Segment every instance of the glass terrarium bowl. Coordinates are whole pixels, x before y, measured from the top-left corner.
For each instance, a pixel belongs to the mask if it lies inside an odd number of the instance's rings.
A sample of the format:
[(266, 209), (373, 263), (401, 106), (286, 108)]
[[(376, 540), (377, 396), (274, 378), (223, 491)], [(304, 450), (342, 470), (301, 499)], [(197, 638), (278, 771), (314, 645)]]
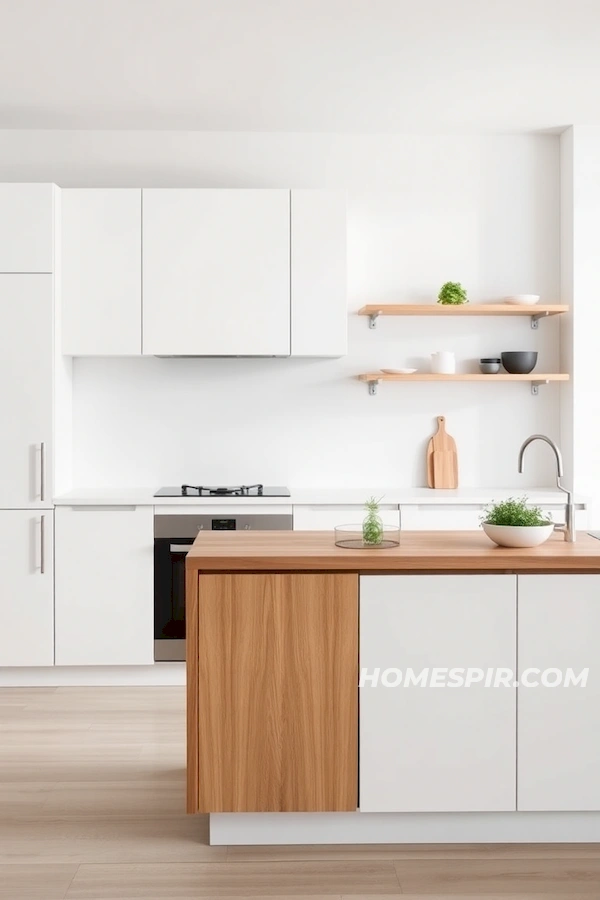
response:
[(399, 546), (400, 542), (400, 525), (382, 524), (379, 534), (380, 540), (365, 540), (363, 532), (363, 524), (345, 524), (334, 527), (335, 545), (347, 549), (363, 549), (368, 550), (387, 549)]

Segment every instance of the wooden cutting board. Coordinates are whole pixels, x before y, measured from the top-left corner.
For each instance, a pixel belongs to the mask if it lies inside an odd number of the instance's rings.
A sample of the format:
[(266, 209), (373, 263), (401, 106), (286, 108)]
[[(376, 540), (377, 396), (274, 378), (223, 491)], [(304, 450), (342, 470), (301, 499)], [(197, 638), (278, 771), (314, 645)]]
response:
[(445, 416), (437, 416), (438, 432), (430, 439), (427, 450), (427, 476), (429, 488), (446, 489), (454, 489), (458, 487), (458, 463), (456, 445), (454, 439), (445, 431)]

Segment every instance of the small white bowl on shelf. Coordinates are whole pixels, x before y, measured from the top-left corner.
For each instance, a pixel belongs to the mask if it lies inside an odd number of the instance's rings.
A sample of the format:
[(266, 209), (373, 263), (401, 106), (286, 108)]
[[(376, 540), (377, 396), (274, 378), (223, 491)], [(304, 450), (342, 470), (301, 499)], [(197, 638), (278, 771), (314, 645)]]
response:
[(486, 535), (495, 543), (500, 546), (515, 548), (531, 548), (543, 544), (552, 534), (554, 530), (554, 524), (550, 523), (546, 525), (534, 526), (502, 526), (482, 523), (482, 527)]
[(540, 295), (530, 294), (514, 294), (516, 295), (511, 295), (504, 298), (505, 303), (517, 305), (534, 305), (538, 303), (540, 299)]
[(415, 373), (418, 370), (415, 368), (381, 368), (381, 372), (385, 374), (396, 375), (407, 375)]

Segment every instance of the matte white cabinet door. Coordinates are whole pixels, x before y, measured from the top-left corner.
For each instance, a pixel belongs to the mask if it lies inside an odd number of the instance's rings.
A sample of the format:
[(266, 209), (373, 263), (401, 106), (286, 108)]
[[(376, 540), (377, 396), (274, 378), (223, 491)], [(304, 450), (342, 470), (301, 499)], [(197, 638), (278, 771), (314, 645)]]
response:
[[(552, 575), (518, 576), (518, 651), (520, 684), (526, 669), (573, 669), (576, 674), (589, 667), (587, 686), (519, 687), (518, 712), (518, 810), (600, 810), (600, 671), (598, 665), (600, 642), (600, 575)], [(527, 680), (540, 681), (540, 673), (527, 673)]]
[(0, 187), (0, 273), (52, 273), (54, 269), (54, 252), (53, 248), (54, 232), (53, 222), (54, 216), (54, 193), (57, 189), (53, 184), (19, 183), (2, 183)]
[(153, 663), (153, 507), (58, 507), (55, 512), (56, 542), (55, 567), (56, 665), (140, 665)]
[[(371, 686), (360, 687), (360, 811), (368, 812), (506, 811), (516, 808), (516, 690), (508, 687), (486, 688), (480, 683), (469, 687)], [(516, 670), (516, 577), (506, 575), (392, 576), (362, 576), (360, 580), (360, 669), (379, 669), (413, 669), (416, 674), (427, 668), (507, 667)]]
[(19, 509), (51, 506), (53, 492), (52, 478), (53, 378), (53, 292), (51, 275), (7, 275), (0, 275), (0, 418), (3, 425), (0, 443), (0, 509), (14, 508)]
[(290, 352), (290, 193), (284, 190), (147, 189), (143, 191), (143, 353), (149, 355), (208, 355), (287, 356)]
[(62, 352), (67, 355), (132, 356), (141, 354), (142, 309), (141, 282), (142, 249), (141, 244), (141, 189), (64, 189), (61, 196), (61, 256), (62, 260), (61, 307)]
[(428, 531), (433, 530), (449, 530), (453, 531), (476, 530), (480, 527), (480, 520), (484, 507), (476, 504), (468, 505), (455, 505), (433, 504), (409, 505), (401, 505), (402, 525), (404, 530)]
[[(334, 505), (313, 506), (295, 505), (293, 509), (293, 529), (298, 531), (305, 530), (332, 530), (336, 525), (362, 523), (366, 514), (364, 506)], [(384, 523), (398, 526), (399, 522), (398, 506), (390, 505), (380, 505), (380, 513)]]
[(320, 357), (340, 357), (347, 353), (347, 337), (348, 315), (347, 303), (346, 212), (346, 198), (344, 193), (318, 190), (293, 190), (291, 194), (291, 301), (292, 305), (291, 356)]
[(52, 666), (54, 662), (54, 621), (53, 548), (53, 515), (51, 511), (38, 513), (31, 510), (1, 510), (0, 515), (0, 546), (2, 550), (2, 560), (0, 567), (0, 666)]

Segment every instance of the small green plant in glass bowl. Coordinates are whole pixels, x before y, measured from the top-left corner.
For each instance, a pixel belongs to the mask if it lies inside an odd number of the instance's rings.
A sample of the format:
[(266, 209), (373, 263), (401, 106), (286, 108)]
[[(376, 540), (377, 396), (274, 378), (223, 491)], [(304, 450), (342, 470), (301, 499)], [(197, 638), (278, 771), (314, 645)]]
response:
[(528, 498), (524, 496), (520, 498), (512, 498), (491, 505), (486, 508), (481, 518), (482, 527), (487, 536), (495, 543), (501, 546), (512, 547), (535, 547), (545, 542), (550, 536), (554, 529), (554, 524), (543, 512), (539, 507), (528, 505)]
[(374, 545), (382, 543), (384, 532), (384, 527), (383, 522), (379, 513), (379, 505), (381, 498), (377, 501), (374, 497), (370, 497), (364, 504), (367, 514), (364, 519), (362, 525), (363, 540), (365, 544)]
[(452, 282), (446, 282), (440, 290), (437, 302), (442, 305), (461, 305), (468, 302), (467, 293), (460, 283)]

